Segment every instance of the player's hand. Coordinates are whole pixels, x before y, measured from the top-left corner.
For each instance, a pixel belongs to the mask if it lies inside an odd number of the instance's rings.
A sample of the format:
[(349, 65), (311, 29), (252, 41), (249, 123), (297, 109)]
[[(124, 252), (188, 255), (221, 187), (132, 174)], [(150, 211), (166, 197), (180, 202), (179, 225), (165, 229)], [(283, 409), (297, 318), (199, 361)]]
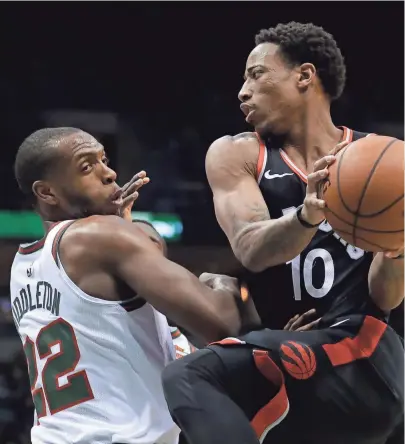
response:
[(239, 286), (238, 279), (225, 275), (216, 274), (210, 273), (202, 273), (199, 278), (200, 281), (209, 287), (214, 290), (220, 290), (229, 292), (235, 294), (239, 294)]
[(312, 225), (319, 225), (325, 218), (325, 201), (321, 197), (320, 189), (322, 183), (327, 179), (329, 174), (328, 170), (328, 166), (332, 164), (335, 160), (335, 156), (331, 155), (328, 155), (314, 163), (314, 171), (308, 175), (307, 180), (308, 181), (307, 185), (306, 194), (304, 201), (304, 205), (302, 209), (301, 216), (303, 220)]
[(351, 143), (352, 142), (344, 141), (339, 143), (328, 153), (331, 155), (336, 156), (338, 152), (339, 152), (345, 147)]
[(385, 258), (392, 259), (403, 259), (404, 257), (404, 246), (400, 247), (402, 248), (392, 251), (388, 251), (383, 253)]
[(334, 154), (330, 154), (322, 158), (315, 162), (313, 172), (309, 174), (307, 179), (308, 183), (307, 185), (306, 196), (304, 200), (304, 205), (301, 214), (302, 219), (312, 225), (319, 225), (325, 218), (325, 202), (322, 198), (322, 193), (323, 185), (327, 180), (329, 174), (328, 167), (333, 164), (336, 158), (335, 155), (338, 152), (343, 148), (348, 145), (347, 141), (340, 143), (332, 150)]
[(320, 318), (310, 321), (315, 317), (316, 313), (315, 309), (312, 309), (301, 315), (296, 315), (288, 321), (283, 330), (294, 331), (307, 331), (317, 326), (320, 320)]
[(208, 273), (202, 273), (199, 278), (200, 281), (214, 290), (220, 290), (228, 293), (232, 293), (236, 298), (240, 298), (243, 303), (243, 308), (240, 312), (241, 320), (241, 329), (240, 333), (249, 331), (254, 328), (255, 328), (261, 324), (261, 320), (258, 314), (252, 298), (250, 296), (247, 286), (243, 284), (241, 286), (238, 279), (224, 275)]
[(129, 221), (132, 221), (131, 215), (131, 211), (134, 203), (139, 196), (139, 189), (150, 182), (150, 180), (147, 176), (145, 171), (140, 171), (139, 173), (135, 174), (131, 180), (122, 187), (123, 192), (122, 196), (123, 202), (120, 211), (120, 216)]

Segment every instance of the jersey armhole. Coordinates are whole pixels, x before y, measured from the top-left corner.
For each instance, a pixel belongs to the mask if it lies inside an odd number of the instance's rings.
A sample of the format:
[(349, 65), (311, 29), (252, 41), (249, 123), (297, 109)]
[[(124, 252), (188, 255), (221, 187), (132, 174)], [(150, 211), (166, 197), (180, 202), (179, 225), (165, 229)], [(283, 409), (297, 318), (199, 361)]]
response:
[(257, 138), (259, 145), (259, 153), (256, 168), (256, 178), (258, 183), (260, 183), (261, 179), (262, 179), (267, 161), (267, 151), (266, 146), (264, 142), (261, 138), (258, 133), (254, 133)]
[(51, 252), (52, 250), (52, 256), (58, 268), (60, 268), (59, 250), (60, 246), (60, 242), (63, 235), (66, 231), (75, 221), (76, 220), (74, 220), (67, 223), (62, 227), (59, 229), (55, 236), (53, 240), (52, 247)]

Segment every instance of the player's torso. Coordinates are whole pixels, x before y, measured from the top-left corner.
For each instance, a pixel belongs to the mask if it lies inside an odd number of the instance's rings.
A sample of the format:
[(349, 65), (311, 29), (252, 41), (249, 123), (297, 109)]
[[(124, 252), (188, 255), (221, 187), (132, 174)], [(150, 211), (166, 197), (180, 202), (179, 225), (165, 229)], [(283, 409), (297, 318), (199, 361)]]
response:
[(61, 223), (49, 231), (46, 240), (17, 253), (11, 272), (11, 300), (14, 320), (22, 340), (29, 367), (30, 380), (36, 412), (32, 436), (32, 443), (70, 443), (113, 443), (172, 444), (177, 442), (178, 428), (173, 424), (166, 407), (160, 380), (162, 369), (175, 357), (172, 342), (166, 318), (143, 301), (136, 298), (123, 303), (100, 300), (84, 293), (69, 279), (62, 267), (55, 259), (54, 237), (65, 223)]
[[(268, 328), (282, 328), (289, 319), (296, 314), (300, 314), (312, 308), (316, 308), (319, 315), (323, 315), (328, 309), (337, 315), (344, 315), (346, 311), (355, 312), (364, 312), (368, 303), (368, 289), (367, 276), (373, 255), (350, 245), (335, 233), (326, 221), (320, 225), (315, 236), (301, 254), (288, 263), (270, 268), (261, 273), (255, 274), (247, 272), (246, 279), (253, 298), (264, 323)], [(262, 166), (259, 172), (259, 186), (270, 212), (272, 219), (278, 218), (297, 208), (304, 201), (306, 189), (306, 175), (298, 169), (281, 149), (267, 146), (264, 150)], [(345, 129), (345, 138), (355, 140), (367, 135)]]

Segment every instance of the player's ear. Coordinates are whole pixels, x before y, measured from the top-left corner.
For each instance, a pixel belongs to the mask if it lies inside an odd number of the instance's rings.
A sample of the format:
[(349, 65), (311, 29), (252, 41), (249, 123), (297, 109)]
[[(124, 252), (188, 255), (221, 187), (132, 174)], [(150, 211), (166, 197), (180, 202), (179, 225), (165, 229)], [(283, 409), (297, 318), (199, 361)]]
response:
[(49, 205), (57, 205), (58, 201), (58, 199), (52, 187), (48, 182), (39, 180), (40, 181), (35, 181), (32, 186), (32, 190), (35, 196), (40, 200)]
[(316, 74), (316, 70), (315, 66), (311, 63), (303, 63), (299, 68), (299, 72), (298, 87), (301, 89), (306, 89), (311, 83), (314, 79)]

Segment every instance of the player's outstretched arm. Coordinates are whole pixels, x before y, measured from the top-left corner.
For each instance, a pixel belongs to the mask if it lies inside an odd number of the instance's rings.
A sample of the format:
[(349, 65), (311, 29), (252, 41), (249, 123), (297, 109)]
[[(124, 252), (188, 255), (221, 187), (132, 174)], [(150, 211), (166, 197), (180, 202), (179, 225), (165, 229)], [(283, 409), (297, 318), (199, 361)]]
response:
[(399, 258), (391, 258), (384, 255), (384, 253), (376, 253), (369, 271), (369, 286), (370, 296), (379, 308), (385, 311), (389, 311), (399, 306), (404, 298), (404, 265), (403, 250)]
[[(257, 183), (256, 168), (259, 152), (259, 144), (257, 138), (251, 133), (234, 137), (226, 136), (217, 140), (211, 145), (206, 158), (206, 174), (213, 193), (216, 216), (221, 227), (227, 236), (235, 255), (244, 266), (254, 272), (258, 272), (270, 267), (290, 261), (306, 247), (316, 232), (317, 227), (307, 228), (299, 221), (295, 212), (290, 213), (280, 218), (272, 220), (268, 209)], [(305, 221), (313, 225), (321, 222), (324, 218), (322, 208), (323, 202), (316, 197), (316, 184), (327, 176), (326, 168), (328, 159), (318, 164), (318, 171), (309, 176), (309, 183), (306, 202), (301, 214)]]
[(241, 301), (239, 292), (215, 291), (202, 283), (189, 271), (164, 257), (154, 243), (135, 225), (114, 216), (105, 216), (100, 218), (93, 228), (93, 238), (97, 237), (98, 248), (105, 252), (104, 256), (99, 259), (100, 265), (117, 279), (122, 281), (139, 294), (158, 310), (167, 316), (177, 324), (182, 326), (192, 333), (207, 341), (212, 341), (230, 335), (236, 335), (241, 327), (241, 316), (236, 300)]

